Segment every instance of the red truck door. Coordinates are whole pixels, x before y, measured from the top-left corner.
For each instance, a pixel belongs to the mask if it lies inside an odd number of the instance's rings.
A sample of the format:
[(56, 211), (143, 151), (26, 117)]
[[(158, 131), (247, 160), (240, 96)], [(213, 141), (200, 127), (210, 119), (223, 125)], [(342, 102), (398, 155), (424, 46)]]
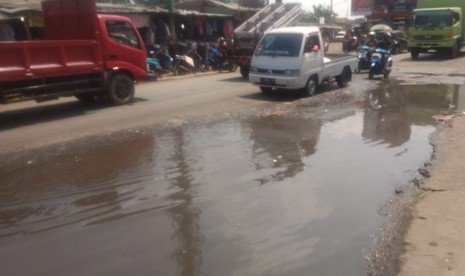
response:
[(146, 52), (145, 47), (139, 34), (127, 18), (113, 15), (99, 15), (100, 21), (101, 36), (103, 47), (103, 54), (105, 65), (108, 69), (115, 68), (127, 68), (134, 74), (136, 79), (142, 79), (146, 78)]

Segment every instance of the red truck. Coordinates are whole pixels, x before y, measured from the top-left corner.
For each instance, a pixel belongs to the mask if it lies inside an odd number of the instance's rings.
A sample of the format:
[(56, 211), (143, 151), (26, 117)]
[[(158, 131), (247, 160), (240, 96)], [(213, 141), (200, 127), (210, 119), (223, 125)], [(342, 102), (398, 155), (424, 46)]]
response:
[(15, 41), (0, 41), (0, 103), (4, 104), (29, 100), (44, 101), (66, 96), (74, 96), (81, 101), (86, 102), (96, 99), (104, 99), (113, 104), (118, 105), (125, 104), (133, 100), (136, 81), (146, 79), (146, 51), (139, 33), (128, 18), (114, 15), (97, 15), (95, 0), (46, 0), (41, 3), (44, 23), (43, 40)]

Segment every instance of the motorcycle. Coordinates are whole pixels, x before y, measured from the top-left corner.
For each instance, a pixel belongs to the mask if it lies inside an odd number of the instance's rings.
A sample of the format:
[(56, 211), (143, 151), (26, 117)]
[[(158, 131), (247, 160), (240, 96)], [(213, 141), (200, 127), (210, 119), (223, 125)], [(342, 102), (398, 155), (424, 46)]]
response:
[(382, 74), (386, 80), (387, 79), (389, 75), (392, 70), (393, 63), (390, 51), (379, 48), (376, 48), (371, 55), (370, 60), (370, 62), (369, 79), (373, 79), (374, 75), (378, 75)]
[(193, 58), (190, 57), (186, 55), (175, 55), (174, 65), (175, 71), (176, 69), (177, 74), (185, 74), (192, 73), (196, 72), (195, 64)]
[(146, 60), (147, 68), (147, 80), (152, 80), (156, 81), (161, 74), (161, 73), (163, 70), (160, 63), (158, 59), (148, 56)]
[(343, 52), (346, 53), (356, 50), (359, 44), (359, 41), (357, 36), (353, 35), (346, 35), (343, 40), (342, 43)]
[(198, 50), (199, 46), (196, 46), (196, 45), (187, 50), (185, 55), (193, 60), (193, 62), (194, 68), (196, 72), (201, 72), (205, 71), (206, 68), (204, 60)]
[(154, 50), (150, 51), (150, 53), (149, 58), (156, 59), (158, 62), (161, 68), (157, 68), (158, 70), (159, 75), (167, 73), (172, 73), (173, 75), (177, 75), (177, 73), (176, 69), (174, 65), (174, 60), (169, 53), (169, 51), (165, 48), (157, 48)]
[(363, 70), (369, 70), (371, 65), (370, 60), (371, 54), (373, 50), (372, 47), (366, 46), (368, 45), (362, 45), (358, 50), (357, 54), (359, 62), (358, 63), (358, 68), (354, 71), (359, 72), (360, 72)]
[(235, 61), (231, 59), (230, 59), (228, 54), (224, 53), (225, 54), (222, 53), (217, 49), (213, 47), (210, 47), (209, 52), (208, 64), (211, 69), (216, 70), (222, 71), (225, 70), (232, 72), (236, 70), (237, 69), (237, 65)]

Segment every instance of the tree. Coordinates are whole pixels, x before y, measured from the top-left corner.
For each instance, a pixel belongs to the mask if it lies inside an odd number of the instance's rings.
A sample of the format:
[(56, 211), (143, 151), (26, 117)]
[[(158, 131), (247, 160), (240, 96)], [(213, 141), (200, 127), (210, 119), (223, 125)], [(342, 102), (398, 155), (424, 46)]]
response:
[(315, 23), (319, 23), (320, 19), (320, 18), (324, 18), (324, 22), (327, 23), (331, 23), (337, 16), (337, 14), (333, 12), (329, 6), (323, 5), (319, 4), (321, 5), (315, 6), (317, 5), (313, 5), (313, 12), (304, 12), (301, 19), (302, 22)]
[(319, 18), (321, 17), (325, 18), (325, 22), (328, 23), (332, 23), (334, 19), (335, 18), (339, 15), (333, 11), (332, 11), (330, 6), (322, 5), (321, 4), (317, 6), (315, 5), (313, 5), (313, 11), (315, 16)]

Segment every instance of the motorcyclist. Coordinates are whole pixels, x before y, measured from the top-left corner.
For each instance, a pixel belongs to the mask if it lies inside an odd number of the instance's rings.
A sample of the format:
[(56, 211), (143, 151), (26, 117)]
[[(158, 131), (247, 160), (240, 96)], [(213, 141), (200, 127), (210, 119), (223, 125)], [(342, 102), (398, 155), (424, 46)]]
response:
[(219, 64), (222, 65), (227, 62), (229, 51), (229, 46), (225, 38), (221, 37), (219, 37), (217, 43), (218, 41), (218, 50), (221, 55), (220, 61)]
[(374, 31), (371, 31), (368, 35), (367, 37), (366, 46), (371, 47), (369, 48), (374, 47), (377, 45), (376, 34)]
[(228, 45), (226, 41), (223, 37), (219, 37), (217, 42), (218, 44), (218, 49), (222, 54), (227, 52), (228, 48)]
[(377, 42), (376, 47), (379, 48), (386, 50), (390, 50), (392, 45), (390, 33), (385, 32), (381, 32), (378, 34), (378, 38), (379, 37)]

